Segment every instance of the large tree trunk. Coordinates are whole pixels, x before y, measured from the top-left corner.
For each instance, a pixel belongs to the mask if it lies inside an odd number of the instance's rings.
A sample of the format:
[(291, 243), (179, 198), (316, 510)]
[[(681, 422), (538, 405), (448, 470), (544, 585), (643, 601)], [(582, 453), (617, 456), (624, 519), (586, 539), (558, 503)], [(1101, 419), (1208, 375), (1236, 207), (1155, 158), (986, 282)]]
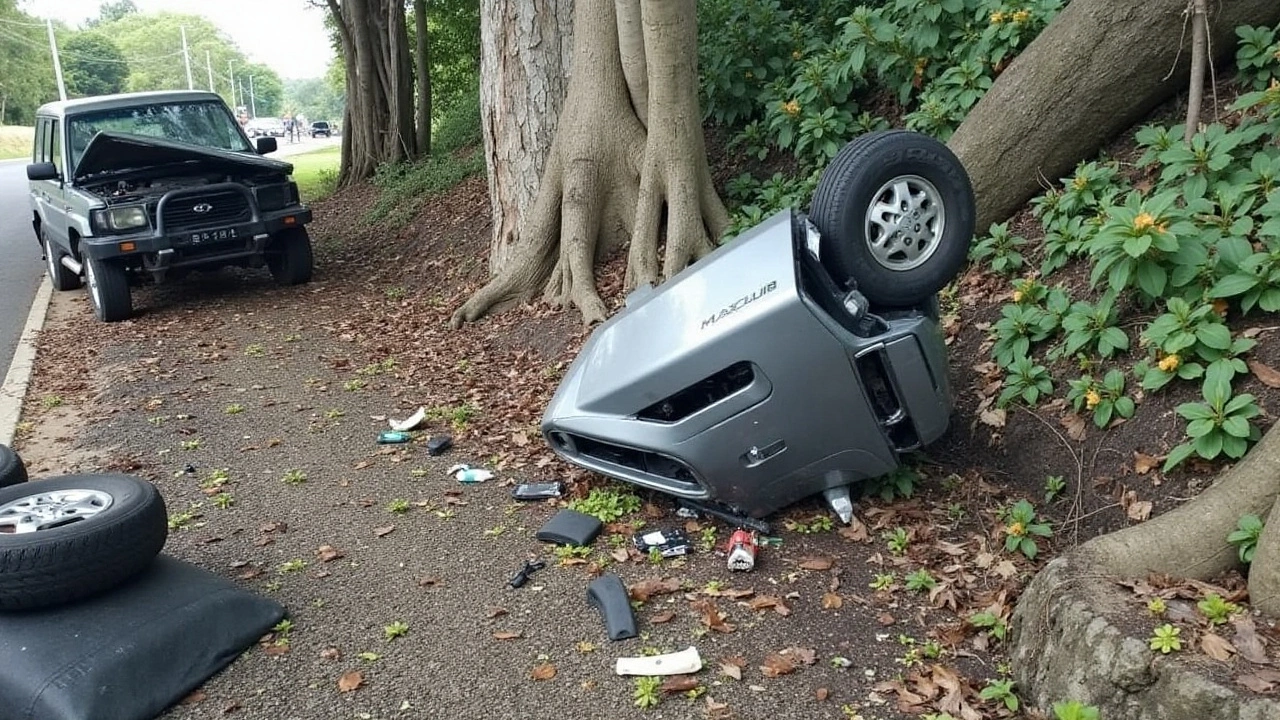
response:
[(346, 65), (347, 107), (339, 185), (345, 186), (373, 175), (379, 165), (411, 158), (415, 153), (412, 69), (402, 0), (326, 0), (339, 34)]
[(504, 0), (480, 0), (481, 32), (480, 94), (482, 125), (492, 213), (494, 219), (489, 262), (491, 274), (496, 275), (513, 255), (520, 223), (532, 204), (557, 127), (562, 102), (566, 94), (571, 53), (573, 2), (550, 0), (511, 2)]
[[(666, 279), (709, 251), (726, 226), (729, 218), (711, 183), (697, 102), (695, 0), (616, 0), (585, 0), (579, 0), (575, 9), (573, 71), (560, 121), (532, 211), (519, 223), (518, 246), (496, 276), (454, 313), (453, 324), (475, 320), (497, 305), (529, 298), (541, 291), (549, 301), (577, 306), (587, 324), (603, 320), (607, 312), (595, 286), (594, 263), (631, 239), (627, 276), (629, 286), (658, 279), (658, 249), (661, 239), (667, 242), (661, 276)], [(648, 134), (636, 108), (645, 106)], [(665, 205), (667, 226), (660, 225)]]
[(417, 150), (420, 155), (429, 155), (431, 151), (432, 95), (430, 64), (430, 43), (427, 12), (428, 0), (414, 0), (414, 10), (416, 41), (416, 51), (415, 55), (417, 83), (416, 128), (416, 140)]
[[(1043, 189), (1043, 184), (1068, 174), (1081, 159), (1092, 156), (1102, 145), (1140, 120), (1162, 102), (1187, 88), (1191, 32), (1183, 33), (1188, 0), (1073, 0), (999, 77), (948, 141), (970, 174), (978, 203), (977, 228), (984, 233), (989, 224), (1005, 219)], [(1280, 21), (1280, 3), (1275, 0), (1221, 0), (1209, 4), (1210, 48), (1218, 58), (1234, 53), (1234, 29), (1238, 24), (1272, 25)]]

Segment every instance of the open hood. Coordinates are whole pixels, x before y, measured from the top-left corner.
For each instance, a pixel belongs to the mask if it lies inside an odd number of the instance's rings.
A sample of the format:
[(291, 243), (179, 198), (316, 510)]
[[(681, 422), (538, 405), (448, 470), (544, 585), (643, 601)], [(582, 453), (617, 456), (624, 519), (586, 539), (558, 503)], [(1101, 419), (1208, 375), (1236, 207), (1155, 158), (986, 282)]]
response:
[(79, 182), (103, 173), (132, 171), (162, 166), (188, 166), (203, 172), (216, 172), (232, 175), (237, 174), (269, 172), (291, 174), (294, 167), (289, 163), (264, 157), (256, 154), (208, 147), (154, 137), (104, 131), (97, 134), (91, 139), (74, 171), (72, 181)]

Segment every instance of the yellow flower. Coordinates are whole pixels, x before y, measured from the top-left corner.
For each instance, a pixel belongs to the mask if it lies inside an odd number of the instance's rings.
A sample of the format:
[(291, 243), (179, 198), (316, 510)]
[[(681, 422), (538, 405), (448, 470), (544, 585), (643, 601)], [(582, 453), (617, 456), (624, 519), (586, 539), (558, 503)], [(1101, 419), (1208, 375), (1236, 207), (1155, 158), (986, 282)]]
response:
[(797, 116), (800, 112), (800, 107), (798, 101), (792, 100), (787, 102), (783, 103), (783, 109), (786, 114), (793, 117)]
[(997, 11), (990, 14), (990, 24), (995, 25), (999, 25), (1005, 21), (1005, 13)]
[(1086, 189), (1088, 185), (1088, 180), (1085, 176), (1079, 175), (1074, 178), (1072, 183), (1073, 187), (1076, 191), (1082, 191)]
[(1006, 527), (1006, 531), (1008, 535), (1016, 537), (1021, 537), (1025, 535), (1025, 527), (1023, 523), (1019, 521), (1015, 521)]
[(1021, 303), (1024, 298), (1024, 294), (1022, 290), (1015, 290), (1012, 295), (1012, 299), (1014, 303)]
[(1158, 368), (1162, 371), (1168, 373), (1174, 372), (1181, 365), (1181, 357), (1177, 354), (1170, 354), (1161, 359), (1158, 364)]
[(1020, 24), (1026, 22), (1030, 19), (1031, 15), (1030, 11), (1024, 9), (1013, 12), (1012, 15), (1013, 22)]
[(1091, 389), (1085, 395), (1085, 402), (1087, 409), (1093, 410), (1101, 401), (1102, 398), (1096, 390)]
[(1133, 221), (1133, 227), (1136, 232), (1143, 232), (1151, 228), (1156, 227), (1156, 221), (1154, 216), (1147, 212), (1143, 211), (1136, 216)]
[(797, 61), (802, 59), (802, 54), (800, 50), (795, 50), (792, 54), (792, 58)]

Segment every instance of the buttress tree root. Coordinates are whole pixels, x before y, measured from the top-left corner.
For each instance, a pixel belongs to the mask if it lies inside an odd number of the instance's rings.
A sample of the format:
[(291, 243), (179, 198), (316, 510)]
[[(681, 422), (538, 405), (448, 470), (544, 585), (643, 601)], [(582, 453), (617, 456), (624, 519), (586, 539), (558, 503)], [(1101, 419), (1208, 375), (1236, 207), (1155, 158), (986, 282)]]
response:
[[(728, 224), (728, 215), (711, 181), (697, 100), (695, 3), (691, 0), (616, 0), (581, 0), (575, 4), (572, 73), (559, 124), (535, 200), (520, 229), (518, 245), (510, 260), (452, 315), (455, 328), (513, 302), (526, 301), (541, 293), (551, 303), (576, 307), (587, 324), (603, 321), (607, 312), (595, 283), (595, 264), (629, 242), (627, 287), (668, 278), (710, 251)], [(659, 246), (665, 239), (665, 252), (659, 269)]]

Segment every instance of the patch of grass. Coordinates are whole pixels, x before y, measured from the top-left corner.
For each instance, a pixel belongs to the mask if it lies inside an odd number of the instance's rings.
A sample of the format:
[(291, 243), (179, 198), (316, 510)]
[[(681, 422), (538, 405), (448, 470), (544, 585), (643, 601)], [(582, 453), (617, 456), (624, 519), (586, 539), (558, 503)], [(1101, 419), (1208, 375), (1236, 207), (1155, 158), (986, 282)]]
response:
[(429, 157), (417, 162), (381, 166), (373, 180), (380, 190), (379, 197), (363, 219), (368, 223), (376, 223), (393, 228), (401, 227), (412, 219), (422, 205), (433, 197), (449, 190), (467, 178), (485, 171), (484, 155), (477, 148), (455, 155), (447, 154)]
[(632, 493), (602, 488), (592, 489), (587, 497), (574, 500), (567, 504), (569, 508), (595, 517), (605, 523), (612, 522), (641, 509), (641, 502), (639, 497)]
[(0, 125), (0, 160), (24, 158), (31, 158), (34, 135), (34, 128), (26, 126), (8, 126)]
[(299, 193), (303, 201), (309, 203), (320, 200), (333, 193), (336, 188), (339, 168), (341, 159), (340, 146), (335, 145), (323, 149), (291, 156), (286, 159), (294, 166), (293, 178), (299, 188)]

